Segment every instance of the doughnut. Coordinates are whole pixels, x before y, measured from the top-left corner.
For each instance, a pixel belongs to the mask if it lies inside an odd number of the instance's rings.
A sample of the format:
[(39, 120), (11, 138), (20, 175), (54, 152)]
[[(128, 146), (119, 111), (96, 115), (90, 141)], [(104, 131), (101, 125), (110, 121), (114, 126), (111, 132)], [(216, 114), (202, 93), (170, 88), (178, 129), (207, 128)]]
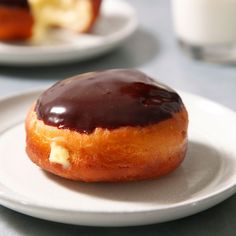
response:
[(69, 179), (87, 182), (120, 182), (153, 179), (163, 176), (175, 170), (184, 159), (187, 147), (188, 114), (180, 96), (172, 89), (156, 81), (141, 71), (130, 69), (115, 69), (86, 73), (60, 81), (42, 93), (29, 110), (25, 121), (26, 133), (26, 151), (30, 159), (41, 168), (56, 175)]
[(98, 17), (102, 0), (49, 0), (51, 1), (45, 0), (0, 0), (0, 40), (4, 41), (25, 40), (32, 38), (36, 39), (44, 39), (48, 28), (57, 27), (68, 29), (80, 33), (90, 32)]
[(0, 40), (8, 41), (21, 40), (25, 40), (30, 38), (32, 34), (33, 20), (27, 0), (0, 0)]

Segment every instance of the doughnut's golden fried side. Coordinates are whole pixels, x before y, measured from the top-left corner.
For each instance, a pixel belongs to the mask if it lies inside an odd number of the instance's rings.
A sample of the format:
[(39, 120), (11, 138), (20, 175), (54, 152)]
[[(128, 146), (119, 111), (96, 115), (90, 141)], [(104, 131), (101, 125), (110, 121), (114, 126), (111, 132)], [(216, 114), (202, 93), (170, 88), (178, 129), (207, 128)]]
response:
[(52, 173), (69, 179), (90, 182), (108, 182), (131, 181), (156, 178), (167, 174), (176, 169), (184, 159), (187, 147), (187, 137), (188, 115), (184, 105), (180, 111), (174, 114), (172, 118), (163, 121), (156, 124), (143, 127), (123, 127), (111, 130), (101, 128), (97, 128), (90, 134), (84, 134), (66, 129), (61, 129), (46, 125), (42, 121), (38, 119), (33, 107), (27, 115), (26, 123), (27, 145), (26, 150), (31, 160), (40, 167)]

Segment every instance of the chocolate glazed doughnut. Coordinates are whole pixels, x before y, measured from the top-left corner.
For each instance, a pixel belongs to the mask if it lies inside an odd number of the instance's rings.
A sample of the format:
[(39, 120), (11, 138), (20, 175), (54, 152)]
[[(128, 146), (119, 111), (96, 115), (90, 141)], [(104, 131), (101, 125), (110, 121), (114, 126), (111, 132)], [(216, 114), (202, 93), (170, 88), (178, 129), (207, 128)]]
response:
[(31, 160), (44, 169), (57, 175), (70, 179), (90, 182), (107, 181), (127, 181), (156, 178), (169, 173), (178, 167), (184, 158), (187, 146), (187, 137), (188, 115), (180, 96), (173, 90), (155, 81), (143, 73), (135, 70), (119, 69), (88, 73), (73, 77), (57, 83), (42, 94), (30, 110), (26, 119), (27, 146), (26, 150)]
[(0, 0), (0, 40), (13, 40), (24, 40), (28, 39), (32, 36), (33, 24), (33, 20), (27, 0)]

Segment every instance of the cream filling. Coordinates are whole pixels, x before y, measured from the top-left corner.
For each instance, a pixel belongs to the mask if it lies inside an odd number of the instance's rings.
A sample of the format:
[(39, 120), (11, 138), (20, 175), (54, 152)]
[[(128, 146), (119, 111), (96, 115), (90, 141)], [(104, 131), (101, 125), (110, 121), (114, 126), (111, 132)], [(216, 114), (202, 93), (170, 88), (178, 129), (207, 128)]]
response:
[(74, 30), (79, 32), (83, 30), (86, 25), (90, 22), (90, 18), (92, 13), (91, 4), (90, 0), (29, 0), (33, 14), (35, 19), (34, 34), (34, 39), (40, 39), (44, 37), (46, 32), (48, 28), (52, 26), (56, 26), (69, 29)]
[(62, 165), (65, 169), (70, 167), (69, 156), (69, 151), (64, 147), (63, 147), (55, 142), (52, 142), (51, 145), (51, 150), (49, 158), (49, 161), (52, 163), (56, 163)]

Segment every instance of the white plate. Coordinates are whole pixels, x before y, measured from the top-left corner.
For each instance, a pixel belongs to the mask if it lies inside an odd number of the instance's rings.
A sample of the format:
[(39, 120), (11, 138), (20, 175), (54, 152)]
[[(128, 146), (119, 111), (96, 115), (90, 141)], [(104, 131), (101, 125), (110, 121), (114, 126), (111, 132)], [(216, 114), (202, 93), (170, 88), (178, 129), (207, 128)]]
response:
[(31, 104), (39, 94), (39, 92), (31, 92), (0, 101), (0, 204), (17, 211), (40, 218), (59, 222), (83, 225), (110, 226), (140, 225), (171, 220), (190, 215), (208, 208), (222, 201), (230, 196), (235, 192), (236, 176), (236, 150), (235, 145), (236, 123), (236, 114), (230, 110), (208, 100), (189, 94), (181, 93), (190, 115), (189, 146), (187, 156), (181, 167), (171, 174), (158, 180), (129, 183), (109, 184), (92, 184), (69, 181), (46, 173), (32, 163), (25, 153), (25, 136), (23, 122), (26, 112)]
[(135, 11), (130, 4), (123, 0), (104, 0), (102, 6), (101, 15), (93, 31), (89, 34), (82, 34), (80, 35), (67, 31), (60, 30), (52, 32), (45, 41), (37, 45), (31, 43), (19, 44), (13, 44), (0, 42), (0, 64), (11, 65), (37, 65), (67, 62), (75, 60), (85, 60), (105, 53), (113, 49), (119, 45), (133, 33), (137, 27), (137, 19)]

